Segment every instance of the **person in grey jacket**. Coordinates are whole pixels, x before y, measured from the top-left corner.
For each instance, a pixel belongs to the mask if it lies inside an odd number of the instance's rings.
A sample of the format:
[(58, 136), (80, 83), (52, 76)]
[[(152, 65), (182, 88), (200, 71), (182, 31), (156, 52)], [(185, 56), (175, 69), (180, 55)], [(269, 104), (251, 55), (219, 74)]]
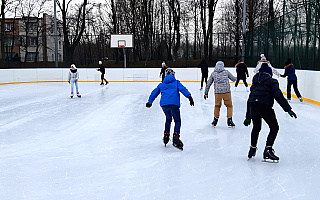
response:
[(210, 77), (206, 86), (204, 97), (204, 100), (208, 98), (209, 89), (214, 81), (215, 104), (214, 115), (214, 119), (212, 123), (213, 126), (216, 126), (220, 115), (220, 110), (222, 102), (222, 98), (224, 101), (224, 103), (227, 108), (227, 123), (229, 127), (235, 127), (235, 125), (232, 120), (233, 108), (231, 94), (229, 79), (235, 82), (237, 78), (232, 75), (229, 71), (224, 68), (224, 64), (222, 61), (218, 61), (216, 64), (215, 68)]
[(79, 92), (78, 87), (79, 72), (78, 72), (76, 67), (74, 63), (73, 65), (72, 63), (71, 68), (68, 75), (68, 83), (71, 84), (71, 96), (69, 97), (73, 98), (73, 95), (74, 85), (76, 86), (76, 90), (77, 96), (78, 97), (80, 98), (81, 96)]

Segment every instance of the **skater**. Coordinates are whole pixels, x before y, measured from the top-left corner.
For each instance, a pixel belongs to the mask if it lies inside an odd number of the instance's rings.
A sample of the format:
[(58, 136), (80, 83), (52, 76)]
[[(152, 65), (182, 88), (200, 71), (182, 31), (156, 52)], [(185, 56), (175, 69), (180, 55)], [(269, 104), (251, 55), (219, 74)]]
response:
[(146, 102), (146, 107), (150, 108), (153, 102), (157, 97), (161, 93), (160, 105), (166, 117), (165, 127), (163, 141), (165, 145), (169, 142), (170, 130), (171, 123), (173, 118), (175, 122), (173, 137), (173, 146), (183, 151), (183, 142), (179, 139), (180, 137), (181, 118), (180, 115), (180, 92), (187, 98), (189, 99), (191, 106), (194, 106), (194, 102), (190, 92), (180, 83), (180, 81), (175, 79), (175, 72), (171, 68), (167, 68), (165, 72), (166, 75), (163, 82), (161, 83), (154, 89), (149, 97), (147, 104)]
[(236, 81), (236, 77), (233, 76), (229, 71), (224, 68), (224, 64), (222, 61), (218, 61), (216, 64), (214, 71), (209, 78), (207, 85), (206, 84), (204, 99), (207, 99), (209, 90), (213, 82), (214, 82), (215, 104), (214, 115), (214, 119), (212, 123), (214, 127), (217, 125), (220, 114), (220, 110), (222, 103), (222, 98), (224, 101), (224, 103), (227, 108), (227, 123), (228, 127), (235, 127), (235, 125), (232, 120), (233, 110), (232, 100), (230, 87), (229, 80)]
[(286, 77), (287, 75), (287, 99), (290, 103), (291, 99), (291, 86), (293, 85), (294, 90), (297, 97), (299, 98), (300, 102), (303, 102), (303, 100), (300, 93), (298, 89), (297, 82), (297, 77), (295, 73), (295, 69), (293, 64), (292, 63), (290, 58), (288, 58), (288, 59), (285, 63), (285, 68), (284, 66), (285, 72), (283, 75), (279, 75), (282, 77)]
[(203, 58), (201, 62), (198, 66), (198, 68), (201, 68), (201, 72), (202, 76), (201, 81), (201, 86), (200, 90), (204, 89), (203, 88), (203, 82), (204, 80), (207, 85), (208, 71), (208, 66), (205, 60)]
[(254, 73), (258, 73), (260, 68), (262, 67), (260, 66), (264, 63), (267, 63), (270, 68), (272, 69), (272, 73), (276, 75), (278, 78), (280, 75), (280, 74), (277, 70), (273, 68), (269, 61), (268, 62), (264, 54), (261, 54), (261, 58), (258, 62), (256, 68), (254, 69)]
[(73, 94), (74, 86), (75, 84), (76, 88), (77, 97), (81, 98), (81, 96), (79, 92), (78, 87), (79, 72), (78, 72), (76, 67), (74, 63), (73, 65), (72, 63), (71, 68), (68, 75), (68, 83), (71, 84), (71, 96), (69, 97), (73, 98)]
[(102, 72), (101, 73), (101, 84), (99, 85), (104, 85), (104, 82), (103, 81), (107, 82), (105, 84), (107, 85), (109, 82), (104, 78), (105, 72), (105, 68), (102, 64), (102, 61), (99, 61), (99, 68), (95, 70)]
[(166, 75), (165, 74), (166, 69), (168, 68), (165, 62), (163, 60), (162, 65), (162, 66), (159, 77), (162, 77), (162, 82), (163, 82)]
[(277, 80), (272, 77), (272, 70), (267, 63), (263, 63), (258, 73), (253, 77), (252, 84), (250, 91), (251, 91), (247, 102), (247, 107), (246, 118), (243, 125), (247, 126), (250, 125), (252, 119), (253, 125), (251, 136), (251, 144), (248, 156), (249, 159), (256, 155), (257, 145), (258, 138), (262, 123), (262, 119), (268, 124), (270, 131), (267, 138), (265, 149), (263, 155), (264, 160), (279, 161), (279, 157), (275, 155), (273, 147), (279, 128), (276, 116), (273, 108), (274, 98), (282, 108), (286, 112), (292, 117), (297, 118), (296, 114), (292, 111), (291, 107), (286, 100), (283, 95), (279, 88), (279, 84)]
[(246, 88), (246, 91), (249, 92), (248, 85), (246, 81), (246, 78), (249, 77), (248, 68), (247, 70), (247, 66), (244, 62), (243, 63), (240, 59), (236, 65), (235, 64), (237, 75), (237, 79), (235, 85), (235, 91), (236, 91), (238, 84), (240, 80), (243, 80), (243, 82)]

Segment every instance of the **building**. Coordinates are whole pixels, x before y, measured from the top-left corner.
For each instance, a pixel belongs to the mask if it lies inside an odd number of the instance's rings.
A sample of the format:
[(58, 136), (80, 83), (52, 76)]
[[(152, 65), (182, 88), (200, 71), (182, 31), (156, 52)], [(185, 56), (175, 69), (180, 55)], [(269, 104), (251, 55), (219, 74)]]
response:
[[(25, 62), (55, 62), (54, 24), (54, 18), (44, 13), (42, 18), (33, 17), (11, 18), (5, 20), (4, 31), (5, 36), (4, 37), (5, 54), (4, 55), (6, 60), (18, 61)], [(63, 63), (63, 47), (62, 26), (58, 24), (57, 26), (58, 28), (58, 61)], [(1, 52), (0, 54), (1, 58), (2, 56)]]

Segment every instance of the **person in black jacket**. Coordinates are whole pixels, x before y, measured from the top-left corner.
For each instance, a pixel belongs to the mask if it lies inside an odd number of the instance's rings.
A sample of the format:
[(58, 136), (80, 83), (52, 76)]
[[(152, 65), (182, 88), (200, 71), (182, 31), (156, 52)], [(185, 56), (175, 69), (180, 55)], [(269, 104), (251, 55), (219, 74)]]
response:
[(249, 77), (248, 68), (247, 70), (247, 66), (244, 62), (243, 63), (240, 59), (236, 65), (235, 64), (237, 75), (237, 79), (235, 85), (235, 91), (237, 87), (240, 80), (243, 80), (243, 82), (245, 85), (247, 92), (249, 92), (248, 87), (248, 85), (246, 81), (246, 78)]
[(297, 118), (296, 114), (292, 111), (291, 107), (286, 100), (283, 95), (279, 88), (279, 84), (277, 80), (272, 78), (272, 71), (267, 63), (263, 63), (258, 73), (253, 77), (252, 84), (250, 91), (251, 91), (247, 102), (247, 109), (246, 118), (243, 125), (247, 126), (250, 125), (252, 118), (253, 126), (251, 136), (251, 144), (248, 156), (249, 159), (256, 155), (258, 137), (261, 129), (262, 119), (267, 123), (270, 129), (266, 143), (266, 146), (263, 155), (264, 160), (269, 159), (273, 161), (279, 161), (279, 157), (276, 156), (274, 151), (272, 147), (276, 138), (279, 128), (275, 113), (273, 109), (274, 98), (282, 108), (286, 112), (292, 117)]
[(297, 82), (297, 77), (295, 73), (295, 69), (293, 64), (291, 63), (291, 59), (289, 58), (285, 63), (285, 68), (284, 66), (285, 72), (283, 75), (279, 75), (282, 77), (288, 77), (287, 80), (287, 99), (290, 103), (291, 99), (291, 87), (293, 84), (293, 86), (295, 93), (301, 102), (303, 102), (303, 100), (300, 93), (298, 89)]
[(165, 74), (166, 69), (168, 68), (165, 62), (163, 60), (162, 65), (162, 67), (160, 73), (160, 77), (162, 77), (162, 83), (166, 75)]
[(99, 68), (96, 70), (101, 72), (101, 84), (99, 85), (104, 85), (103, 81), (107, 82), (106, 83), (106, 86), (109, 82), (104, 78), (105, 72), (105, 68), (102, 64), (102, 61), (99, 61)]
[(203, 88), (203, 82), (204, 80), (207, 85), (208, 71), (208, 66), (205, 60), (203, 58), (201, 62), (198, 66), (198, 68), (201, 68), (202, 77), (201, 80), (201, 86), (200, 90), (204, 89)]

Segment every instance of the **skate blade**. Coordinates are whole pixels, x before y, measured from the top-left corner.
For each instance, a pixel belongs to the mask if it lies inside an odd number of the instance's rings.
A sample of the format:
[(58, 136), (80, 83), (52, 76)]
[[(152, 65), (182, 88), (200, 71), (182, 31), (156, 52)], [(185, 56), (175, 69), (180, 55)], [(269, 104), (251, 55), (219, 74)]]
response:
[(235, 126), (228, 126), (228, 128), (235, 128)]
[(183, 151), (183, 147), (180, 147), (180, 148), (176, 146), (173, 145), (174, 147), (182, 151)]
[(262, 162), (271, 163), (279, 163), (279, 160), (263, 159)]

